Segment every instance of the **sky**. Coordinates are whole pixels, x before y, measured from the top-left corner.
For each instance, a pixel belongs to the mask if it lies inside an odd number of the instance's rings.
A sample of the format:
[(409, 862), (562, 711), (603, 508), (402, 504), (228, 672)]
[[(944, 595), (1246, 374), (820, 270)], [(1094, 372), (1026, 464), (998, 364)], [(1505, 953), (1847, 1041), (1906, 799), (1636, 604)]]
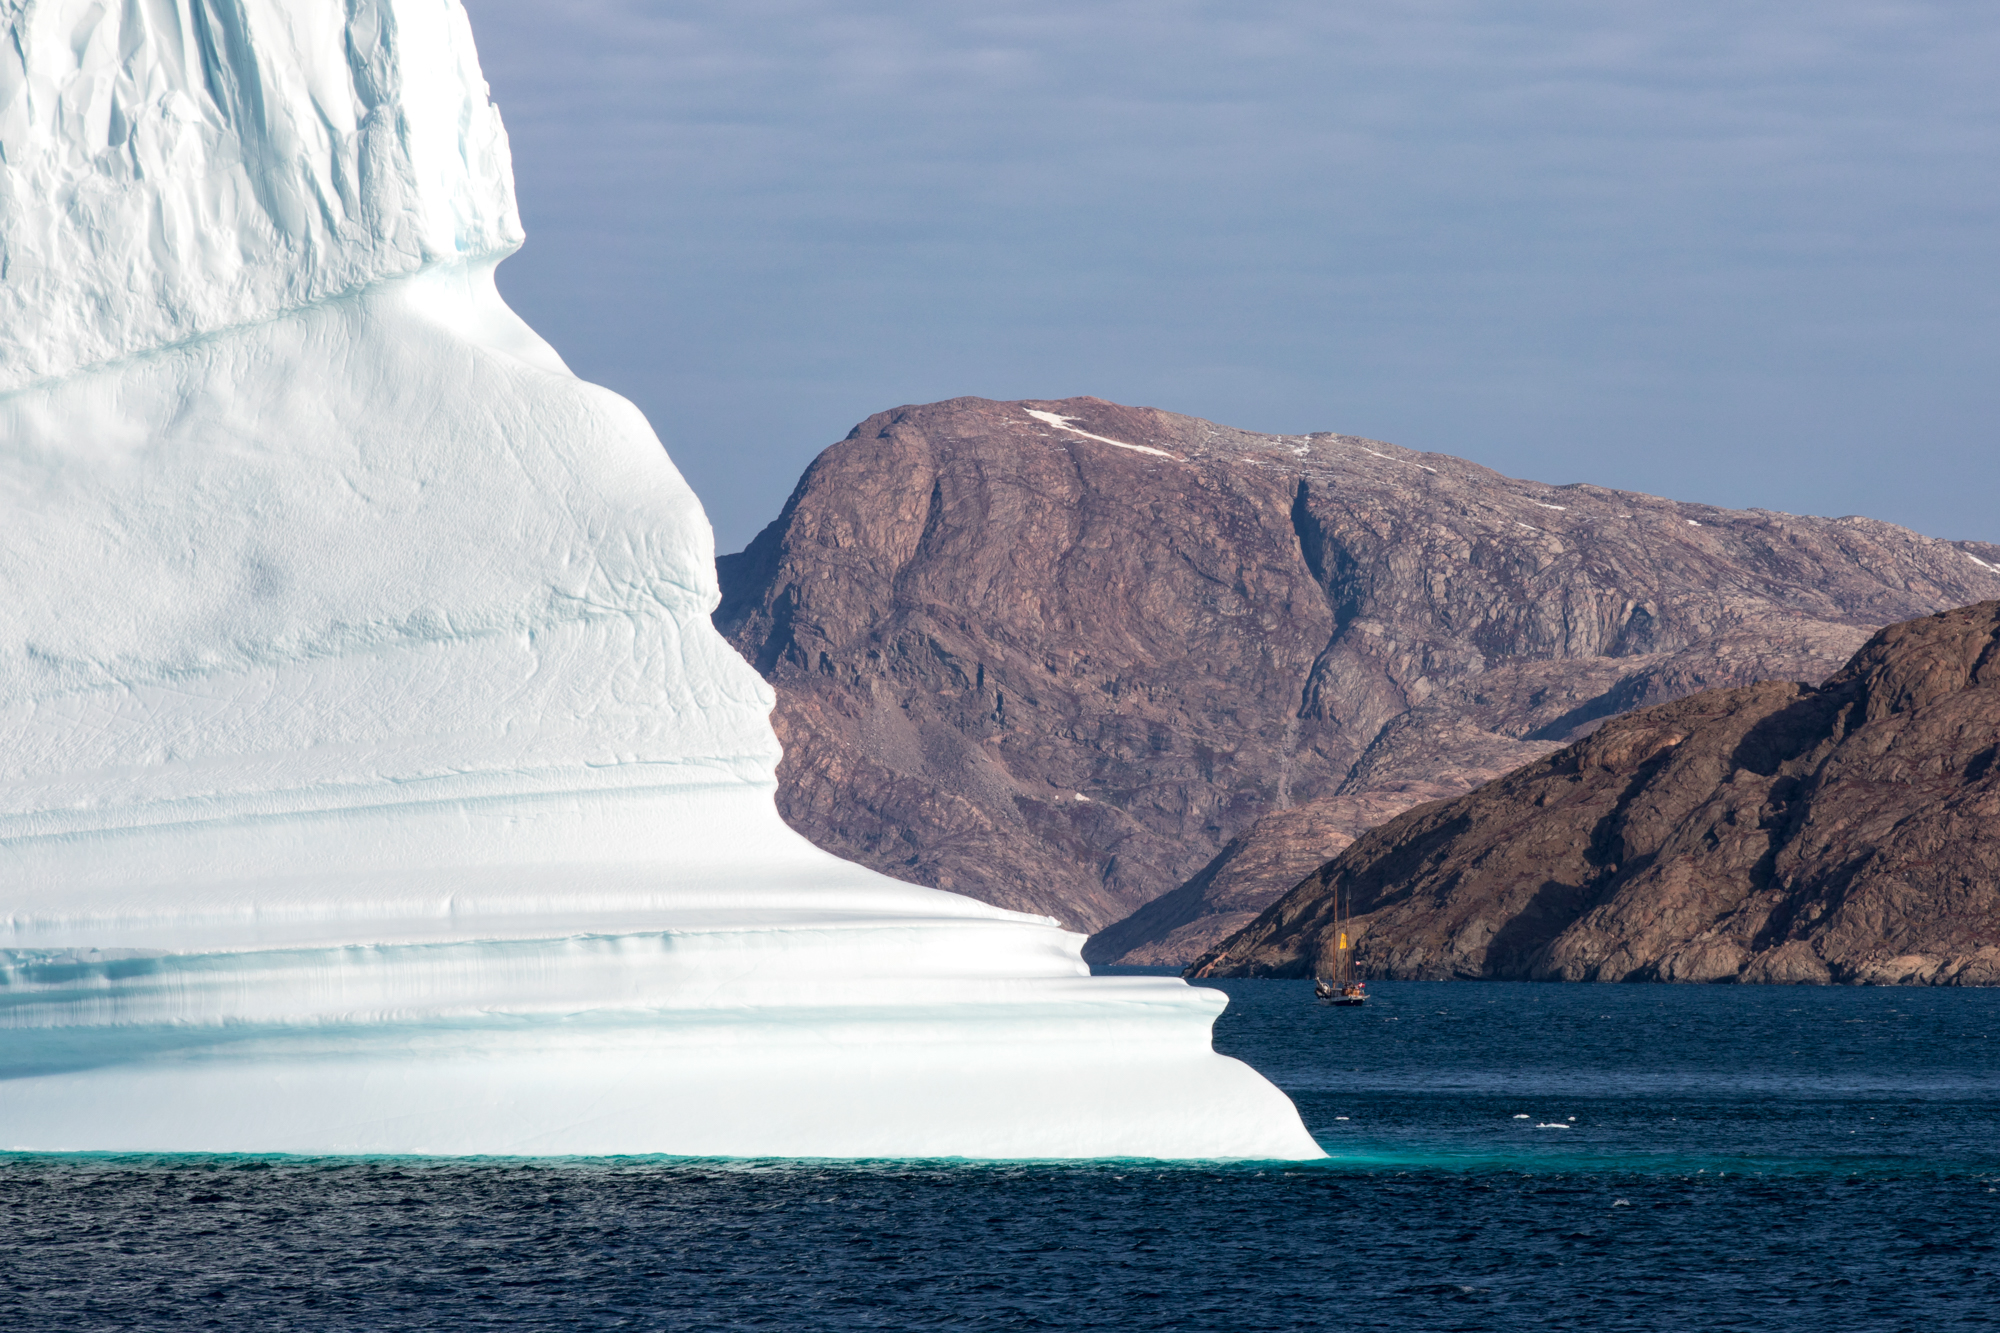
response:
[(579, 372), (637, 402), (708, 509), (725, 552), (772, 520), (810, 459), (874, 411), (965, 395), (1002, 399), (1091, 395), (1275, 433), (1333, 430), (1451, 454), (1550, 484), (1584, 481), (1726, 506), (1882, 517), (1936, 536), (2000, 541), (2000, 5), (1839, 1), (1787, 6), (1701, 0), (1311, 0), (903, 0), (465, 0), (512, 143), (527, 245), (500, 268), (502, 294)]

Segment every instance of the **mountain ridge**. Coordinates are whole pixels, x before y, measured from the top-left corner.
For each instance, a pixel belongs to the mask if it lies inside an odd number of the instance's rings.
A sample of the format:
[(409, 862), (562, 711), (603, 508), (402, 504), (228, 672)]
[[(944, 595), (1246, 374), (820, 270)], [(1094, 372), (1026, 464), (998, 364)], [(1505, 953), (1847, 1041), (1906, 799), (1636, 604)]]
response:
[(1616, 980), (2000, 984), (2000, 738), (2000, 600), (1885, 627), (1820, 687), (1776, 681), (1694, 695), (1617, 718), (1590, 737), (1457, 799), (1418, 806), (1366, 834), (1193, 966), (1200, 976), (1307, 975), (1327, 965), (1337, 900), (1349, 906), (1354, 965), (1364, 976), (1404, 979)]
[(813, 461), (780, 514), (744, 551), (722, 558), (717, 626), (778, 692), (774, 722), (786, 748), (778, 800), (789, 823), (825, 847), (882, 871), (1102, 931), (1186, 883), (1261, 820), (1332, 798), (1371, 812), (1420, 783), (1462, 791), (1555, 748), (1621, 711), (1711, 687), (1771, 678), (1823, 679), (1884, 623), (2000, 594), (2000, 546), (1939, 541), (1875, 520), (1730, 510), (1575, 483), (1563, 487), (1509, 478), (1468, 461), (1334, 433), (1280, 437), (1091, 398), (1003, 402), (964, 398), (879, 412)]

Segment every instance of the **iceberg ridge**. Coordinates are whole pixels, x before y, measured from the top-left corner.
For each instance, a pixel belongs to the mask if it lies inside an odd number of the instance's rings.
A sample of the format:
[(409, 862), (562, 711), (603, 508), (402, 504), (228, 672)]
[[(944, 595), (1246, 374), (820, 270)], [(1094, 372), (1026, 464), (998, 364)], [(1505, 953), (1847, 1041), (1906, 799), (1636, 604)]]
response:
[(438, 0), (358, 0), (346, 5), (267, 0), (105, 4), (90, 0), (0, 0), (10, 40), (0, 52), (0, 275), (0, 391), (305, 306), (333, 294), (449, 260), (505, 254), (521, 243), (505, 133), (487, 96), (463, 7)]

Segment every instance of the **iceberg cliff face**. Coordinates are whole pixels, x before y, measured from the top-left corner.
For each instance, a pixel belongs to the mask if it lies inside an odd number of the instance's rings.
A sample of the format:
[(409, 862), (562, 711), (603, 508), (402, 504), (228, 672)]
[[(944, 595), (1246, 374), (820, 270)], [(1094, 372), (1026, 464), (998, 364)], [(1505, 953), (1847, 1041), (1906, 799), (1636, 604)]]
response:
[(457, 0), (0, 2), (0, 570), (0, 1147), (32, 1149), (811, 1155), (1317, 1156), (1287, 1099), (1207, 1040), (1220, 997), (1170, 980), (1087, 978), (1074, 937), (1046, 921), (890, 880), (815, 851), (775, 816), (769, 691), (708, 624), (717, 597), (707, 521), (635, 408), (577, 378), (497, 297), (491, 270), (520, 241), (505, 143)]
[(7, 258), (0, 294), (0, 390), (288, 311), (447, 260), (499, 256), (520, 244), (505, 134), (485, 92), (464, 11), (438, 0), (354, 0), (346, 5), (275, 0), (0, 0), (10, 40), (0, 52), (0, 139), (8, 146), (0, 218)]

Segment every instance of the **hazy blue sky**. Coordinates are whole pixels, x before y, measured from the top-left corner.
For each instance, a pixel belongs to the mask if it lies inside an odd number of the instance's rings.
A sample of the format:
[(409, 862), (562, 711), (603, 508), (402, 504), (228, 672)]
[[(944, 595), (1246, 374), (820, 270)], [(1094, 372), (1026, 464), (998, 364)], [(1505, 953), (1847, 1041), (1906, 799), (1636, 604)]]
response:
[(1936, 535), (2000, 540), (2000, 5), (1839, 1), (1787, 6), (1701, 0), (1359, 0), (1355, 3), (778, 0), (467, 0), (512, 141), (529, 245), (500, 271), (506, 296), (581, 372), (638, 402), (706, 503), (727, 551), (772, 517), (810, 457), (874, 410), (966, 394), (1002, 398), (1095, 395), (1274, 432), (1339, 430), (1467, 457), (1514, 475), (1620, 486), (1717, 504), (1885, 517)]

